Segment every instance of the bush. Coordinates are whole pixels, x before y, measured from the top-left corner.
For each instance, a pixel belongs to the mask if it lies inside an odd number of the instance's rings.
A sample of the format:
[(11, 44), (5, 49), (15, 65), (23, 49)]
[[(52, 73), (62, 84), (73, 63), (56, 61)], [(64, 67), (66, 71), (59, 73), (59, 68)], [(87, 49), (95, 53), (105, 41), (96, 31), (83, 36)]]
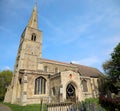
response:
[(7, 87), (8, 87), (12, 79), (12, 71), (7, 70), (3, 70), (5, 71), (0, 72), (0, 101), (3, 101), (4, 100), (5, 92), (7, 91)]
[(84, 100), (86, 101), (84, 102), (89, 102), (99, 104), (99, 99), (97, 98), (88, 98)]
[(100, 104), (104, 107), (108, 109), (108, 111), (115, 111), (113, 110), (117, 109), (115, 110), (120, 109), (120, 98), (114, 98), (114, 99), (103, 96), (100, 96), (99, 99)]

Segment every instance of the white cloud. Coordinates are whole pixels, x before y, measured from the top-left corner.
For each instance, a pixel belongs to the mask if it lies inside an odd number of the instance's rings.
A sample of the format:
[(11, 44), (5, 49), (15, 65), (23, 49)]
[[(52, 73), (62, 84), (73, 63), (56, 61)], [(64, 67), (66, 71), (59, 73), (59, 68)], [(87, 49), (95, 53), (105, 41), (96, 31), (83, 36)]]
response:
[(76, 61), (72, 61), (72, 63), (80, 64), (90, 66), (92, 66), (100, 62), (100, 59), (97, 58), (99, 57), (93, 56), (90, 57), (81, 59), (81, 60)]
[(5, 70), (10, 70), (12, 69), (8, 66), (6, 66), (2, 69)]
[[(46, 18), (45, 17), (41, 17), (46, 24), (54, 31), (51, 32), (54, 32), (54, 36), (53, 36), (50, 38), (48, 38), (52, 40), (51, 41), (56, 43), (56, 41), (61, 41), (61, 43), (65, 44), (69, 44), (77, 40), (82, 36), (80, 35), (87, 35), (89, 38), (89, 36), (96, 37), (96, 35), (94, 34), (98, 33), (98, 35), (104, 36), (105, 31), (103, 30), (109, 30), (110, 25), (113, 24), (114, 24), (115, 19), (112, 18), (116, 16), (114, 15), (118, 15), (118, 11), (117, 13), (115, 8), (114, 10), (114, 7), (110, 8), (111, 7), (104, 7), (104, 9), (100, 9), (96, 7), (96, 11), (93, 13), (86, 13), (83, 15), (76, 15), (72, 17), (72, 18), (68, 20), (69, 19), (64, 19), (64, 20), (61, 24), (57, 25), (53, 22), (52, 22)], [(97, 30), (95, 26), (97, 24)], [(102, 26), (104, 23), (105, 27)], [(99, 33), (99, 32), (103, 32), (104, 33)], [(57, 36), (57, 40), (55, 40), (56, 38)], [(101, 40), (102, 41), (103, 41), (102, 37)], [(95, 2), (93, 0), (91, 1)], [(98, 1), (97, 4), (99, 3)], [(64, 38), (64, 42), (63, 40)], [(98, 13), (99, 12), (101, 13)], [(99, 41), (99, 38), (98, 39)]]

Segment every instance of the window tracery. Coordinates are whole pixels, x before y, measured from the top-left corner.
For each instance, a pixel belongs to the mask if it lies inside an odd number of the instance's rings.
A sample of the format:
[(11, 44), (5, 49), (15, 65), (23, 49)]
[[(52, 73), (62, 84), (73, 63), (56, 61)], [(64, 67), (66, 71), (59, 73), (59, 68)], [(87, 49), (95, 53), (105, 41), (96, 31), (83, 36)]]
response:
[(45, 94), (46, 92), (46, 79), (42, 77), (39, 77), (35, 79), (35, 90), (34, 94)]

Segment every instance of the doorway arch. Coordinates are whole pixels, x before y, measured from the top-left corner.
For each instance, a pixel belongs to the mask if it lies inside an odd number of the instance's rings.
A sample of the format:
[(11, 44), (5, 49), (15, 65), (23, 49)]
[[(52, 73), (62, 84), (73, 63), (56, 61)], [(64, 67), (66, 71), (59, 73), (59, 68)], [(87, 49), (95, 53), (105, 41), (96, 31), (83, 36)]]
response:
[(76, 101), (76, 91), (75, 86), (71, 83), (69, 83), (66, 88), (66, 99), (70, 101)]

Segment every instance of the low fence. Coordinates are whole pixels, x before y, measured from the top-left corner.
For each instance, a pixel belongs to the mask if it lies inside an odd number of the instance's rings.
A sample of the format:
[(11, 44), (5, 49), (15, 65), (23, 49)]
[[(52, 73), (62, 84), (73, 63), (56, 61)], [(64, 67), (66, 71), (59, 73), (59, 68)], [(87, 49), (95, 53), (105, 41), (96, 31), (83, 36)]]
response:
[(57, 104), (47, 104), (47, 111), (70, 111), (68, 110), (72, 107), (72, 103), (59, 103)]
[(108, 110), (107, 111), (109, 111), (120, 111), (120, 98), (112, 99), (106, 98), (102, 96), (99, 98), (99, 104), (96, 100), (96, 102), (89, 101), (85, 102), (69, 103), (53, 103), (55, 104), (51, 103), (46, 105), (42, 104), (42, 99), (41, 102), (40, 107), (40, 111), (106, 111), (107, 110), (104, 109), (105, 108), (109, 109), (108, 108), (110, 109)]
[(105, 111), (102, 107), (97, 105), (93, 103), (87, 102), (89, 103), (82, 102), (78, 102), (80, 103), (72, 103), (74, 104), (70, 103), (66, 103), (52, 104), (48, 104), (47, 107), (47, 111)]

